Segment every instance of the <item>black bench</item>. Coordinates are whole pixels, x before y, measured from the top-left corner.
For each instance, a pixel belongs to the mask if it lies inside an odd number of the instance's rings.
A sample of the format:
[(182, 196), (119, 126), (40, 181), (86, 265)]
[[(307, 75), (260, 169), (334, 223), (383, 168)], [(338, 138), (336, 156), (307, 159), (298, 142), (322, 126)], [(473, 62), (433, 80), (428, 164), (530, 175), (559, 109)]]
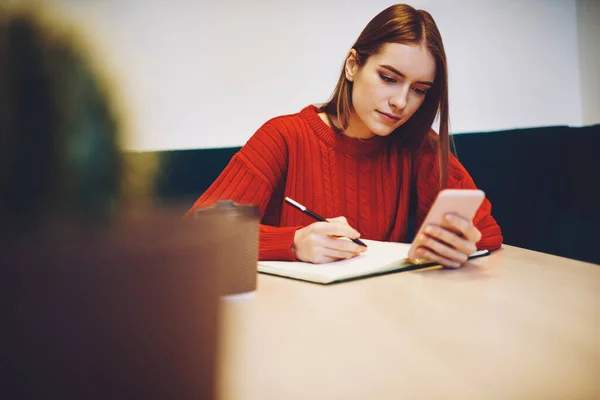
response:
[[(493, 214), (502, 228), (506, 244), (596, 263), (600, 263), (600, 217), (598, 196), (600, 181), (595, 155), (600, 147), (600, 125), (578, 128), (559, 126), (492, 132), (463, 134), (454, 136), (458, 158), (468, 170), (479, 187), (486, 192), (493, 205)], [(227, 148), (167, 151), (159, 152), (161, 163), (156, 180), (156, 199), (160, 202), (187, 202), (191, 205), (216, 178), (240, 147)], [(136, 157), (138, 153), (131, 153), (129, 157)]]

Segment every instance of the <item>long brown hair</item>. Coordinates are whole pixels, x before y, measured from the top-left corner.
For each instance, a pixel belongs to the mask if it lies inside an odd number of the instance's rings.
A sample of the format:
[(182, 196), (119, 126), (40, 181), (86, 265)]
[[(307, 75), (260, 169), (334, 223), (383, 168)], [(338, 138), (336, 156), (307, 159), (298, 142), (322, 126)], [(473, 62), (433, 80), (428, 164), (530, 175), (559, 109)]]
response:
[[(363, 66), (371, 55), (377, 54), (386, 43), (396, 43), (412, 45), (425, 45), (436, 61), (436, 73), (433, 86), (429, 90), (423, 103), (414, 115), (392, 134), (401, 136), (402, 143), (417, 151), (425, 144), (437, 147), (439, 159), (440, 188), (446, 187), (448, 178), (448, 163), (450, 151), (447, 64), (445, 51), (440, 33), (434, 20), (428, 12), (416, 9), (406, 4), (398, 4), (389, 7), (373, 18), (363, 30), (352, 47), (357, 53), (356, 59), (359, 66)], [(330, 100), (320, 108), (324, 112), (337, 117), (338, 123), (343, 130), (347, 129), (353, 109), (352, 100), (352, 82), (348, 81), (343, 67), (337, 84)], [(439, 112), (439, 139), (430, 134), (432, 125)]]

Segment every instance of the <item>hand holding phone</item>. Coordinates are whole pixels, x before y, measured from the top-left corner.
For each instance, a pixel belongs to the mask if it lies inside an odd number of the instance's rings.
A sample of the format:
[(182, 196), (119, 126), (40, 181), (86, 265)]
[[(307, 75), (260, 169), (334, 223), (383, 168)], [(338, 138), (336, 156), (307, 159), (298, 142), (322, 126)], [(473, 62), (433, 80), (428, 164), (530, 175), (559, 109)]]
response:
[(485, 192), (475, 189), (447, 189), (440, 192), (416, 235), (409, 251), (409, 258), (437, 262), (444, 266), (452, 268), (458, 268), (466, 262), (469, 256), (477, 250), (476, 244), (481, 238), (481, 233), (473, 224), (473, 219), (485, 197)]

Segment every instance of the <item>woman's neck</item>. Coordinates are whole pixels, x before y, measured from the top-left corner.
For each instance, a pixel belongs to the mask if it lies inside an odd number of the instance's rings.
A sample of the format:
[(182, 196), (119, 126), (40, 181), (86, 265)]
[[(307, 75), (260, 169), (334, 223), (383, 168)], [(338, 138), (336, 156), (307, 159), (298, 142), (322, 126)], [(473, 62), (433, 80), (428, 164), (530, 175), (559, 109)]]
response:
[(348, 126), (345, 130), (342, 130), (341, 125), (338, 120), (337, 116), (328, 114), (324, 112), (320, 112), (322, 113), (318, 113), (319, 117), (331, 128), (335, 131), (345, 135), (346, 136), (357, 139), (365, 140), (373, 138), (375, 135), (371, 132), (368, 129), (359, 117), (355, 113), (351, 113), (350, 120)]

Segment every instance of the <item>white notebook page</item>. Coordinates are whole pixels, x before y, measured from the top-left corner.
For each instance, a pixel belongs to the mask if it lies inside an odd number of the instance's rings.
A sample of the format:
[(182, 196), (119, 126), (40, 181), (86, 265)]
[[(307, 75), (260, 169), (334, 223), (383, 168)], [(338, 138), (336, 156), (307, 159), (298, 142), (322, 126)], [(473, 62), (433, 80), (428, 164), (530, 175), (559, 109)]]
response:
[(325, 264), (314, 264), (302, 262), (276, 261), (258, 261), (258, 271), (263, 272), (322, 283), (328, 283), (378, 272), (382, 272), (406, 265), (410, 244), (384, 242), (369, 240), (363, 240), (368, 247), (367, 251), (354, 258)]

